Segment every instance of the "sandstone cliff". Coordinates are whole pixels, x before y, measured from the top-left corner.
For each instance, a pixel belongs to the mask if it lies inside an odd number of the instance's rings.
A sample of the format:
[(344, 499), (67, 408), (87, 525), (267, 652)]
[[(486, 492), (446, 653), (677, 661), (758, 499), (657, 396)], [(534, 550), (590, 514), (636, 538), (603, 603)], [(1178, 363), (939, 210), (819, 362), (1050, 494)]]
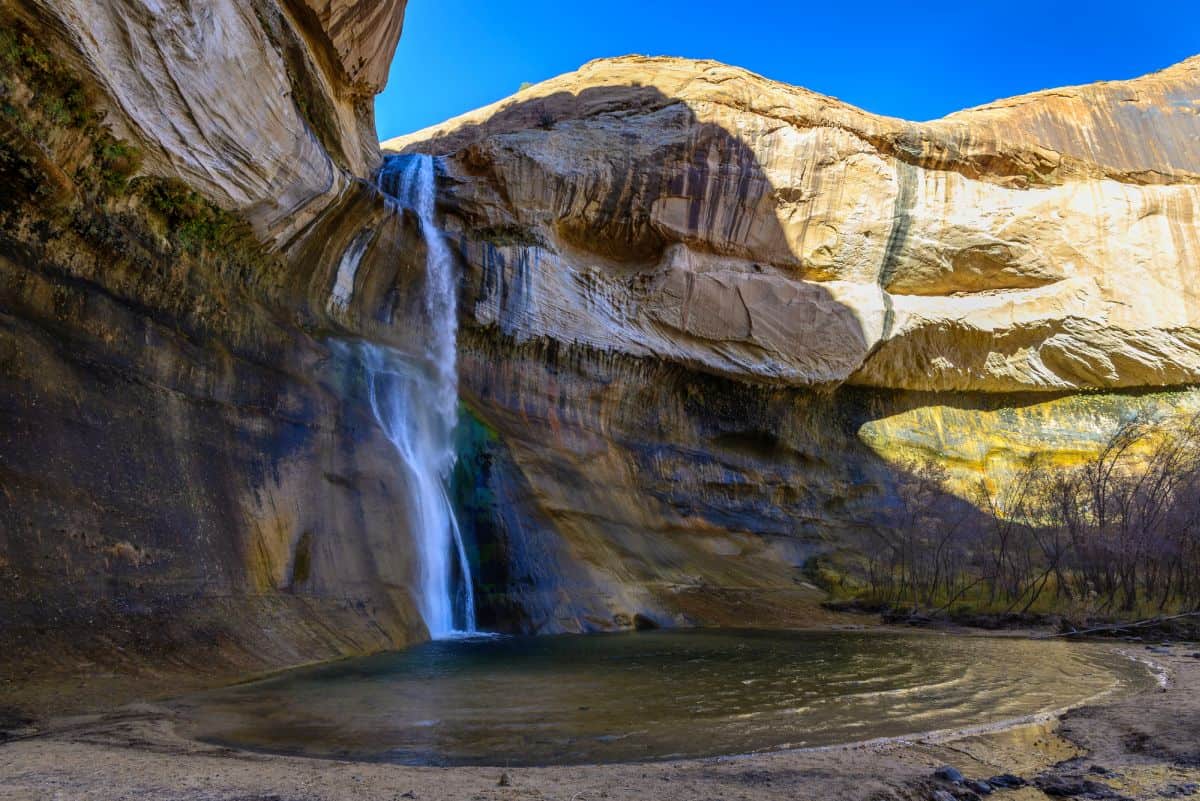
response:
[[(1138, 80), (1034, 94), (920, 125), (876, 117), (839, 102), (709, 62), (630, 58), (597, 63), (390, 147), (441, 154), (441, 205), (462, 265), (460, 365), (465, 406), (455, 491), (472, 541), (484, 624), (547, 632), (685, 623), (772, 624), (811, 622), (823, 593), (810, 584), (812, 556), (847, 548), (894, 495), (905, 457), (932, 456), (951, 467), (953, 495), (981, 477), (1000, 479), (1029, 452), (1047, 451), (1064, 464), (1090, 451), (1132, 409), (1169, 413), (1196, 408), (1198, 271), (1198, 60)], [(72, 666), (92, 661), (240, 672), (406, 644), (425, 636), (411, 597), (415, 571), (404, 489), (392, 446), (372, 417), (354, 340), (414, 350), (426, 336), (421, 295), (425, 246), (417, 224), (370, 181), (380, 162), (371, 111), (402, 25), (404, 1), (258, 0), (247, 2), (0, 0), (0, 378), (0, 667)]]
[(443, 155), (443, 205), (464, 259), (463, 395), (483, 423), (482, 540), (509, 552), (510, 573), (490, 577), (504, 608), (535, 628), (587, 628), (643, 616), (661, 621), (811, 617), (805, 562), (815, 554), (844, 548), (890, 499), (906, 459), (934, 458), (950, 469), (949, 491), (966, 500), (978, 480), (1000, 481), (1029, 455), (1042, 452), (1067, 465), (1093, 451), (1120, 419), (1138, 409), (1166, 415), (1197, 407), (1185, 387), (1200, 378), (1200, 216), (1200, 57), (1141, 79), (1035, 93), (921, 124), (871, 115), (844, 103), (713, 62), (631, 57), (596, 62), (456, 120), (385, 144), (385, 149)]
[(925, 125), (874, 116), (837, 101), (715, 63), (634, 57), (596, 62), (483, 110), (386, 145), (454, 155), (447, 163), (447, 203), (465, 219), (473, 264), (489, 258), (489, 229), (525, 240), (529, 260), (528, 293), (479, 297), (474, 315), (522, 338), (545, 336), (632, 355), (660, 357), (731, 377), (798, 385), (848, 384), (933, 391), (1035, 391), (1179, 385), (1199, 377), (1196, 280), (1200, 264), (1200, 57), (1138, 80), (1044, 92), (964, 112)]
[(0, 350), (0, 659), (5, 671), (103, 662), (237, 673), (401, 645), (426, 636), (410, 594), (414, 574), (403, 487), (392, 447), (371, 417), (360, 368), (341, 342), (361, 337), (402, 347), (421, 332), (419, 227), (370, 183), (380, 161), (372, 110), (402, 25), (404, 2), (161, 2), (0, 2)]

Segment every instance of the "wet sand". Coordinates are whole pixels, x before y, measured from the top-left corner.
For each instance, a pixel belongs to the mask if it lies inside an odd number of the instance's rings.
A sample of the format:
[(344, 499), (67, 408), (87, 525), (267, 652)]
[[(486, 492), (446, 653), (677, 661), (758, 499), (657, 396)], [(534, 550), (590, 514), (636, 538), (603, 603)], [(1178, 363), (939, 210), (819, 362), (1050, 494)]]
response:
[(1200, 646), (1174, 645), (1165, 654), (1125, 643), (1112, 645), (1162, 665), (1166, 686), (1097, 702), (1047, 719), (994, 730), (742, 757), (641, 764), (531, 768), (425, 768), (264, 755), (195, 743), (179, 735), (173, 714), (165, 704), (135, 704), (111, 713), (56, 719), (0, 745), (0, 801), (183, 801), (348, 801), (561, 799), (565, 801), (723, 799), (899, 799), (972, 798), (969, 789), (933, 777), (938, 766), (951, 765), (973, 780), (1011, 772), (1031, 784), (990, 797), (1016, 801), (1049, 797), (1039, 786), (1059, 797), (1148, 799), (1200, 797), (1200, 659), (1190, 657)]

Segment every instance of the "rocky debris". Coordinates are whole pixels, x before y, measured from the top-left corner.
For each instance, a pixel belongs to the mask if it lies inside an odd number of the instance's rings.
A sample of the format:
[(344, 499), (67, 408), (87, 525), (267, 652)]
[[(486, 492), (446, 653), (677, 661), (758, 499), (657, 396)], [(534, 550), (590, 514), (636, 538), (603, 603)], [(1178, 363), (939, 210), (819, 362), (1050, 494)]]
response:
[(930, 797), (931, 801), (981, 801), (981, 795), (974, 791), (964, 786), (956, 786), (951, 789), (939, 788), (935, 789), (930, 792)]
[(36, 721), (18, 708), (7, 706), (0, 706), (0, 743), (25, 734), (33, 727)]
[(1182, 783), (1169, 785), (1159, 790), (1158, 795), (1164, 798), (1181, 798), (1194, 796), (1200, 793), (1200, 784), (1194, 783)]
[(943, 788), (935, 789), (933, 797), (942, 801), (946, 799), (955, 799), (955, 801), (979, 801), (982, 796), (994, 793), (994, 788), (987, 782), (979, 780), (968, 779), (955, 767), (948, 765), (944, 765), (935, 770), (932, 776), (936, 781), (951, 785), (950, 789)]
[(961, 772), (952, 766), (947, 765), (941, 767), (934, 771), (934, 777), (939, 780), (949, 782), (955, 784), (961, 784), (966, 780)]
[(1013, 774), (1001, 774), (990, 778), (986, 780), (987, 784), (998, 789), (1017, 789), (1028, 785), (1028, 781), (1020, 777)]
[(1079, 776), (1046, 775), (1038, 778), (1034, 784), (1046, 795), (1057, 798), (1070, 798), (1091, 799), (1097, 801), (1119, 801), (1125, 797), (1107, 785)]

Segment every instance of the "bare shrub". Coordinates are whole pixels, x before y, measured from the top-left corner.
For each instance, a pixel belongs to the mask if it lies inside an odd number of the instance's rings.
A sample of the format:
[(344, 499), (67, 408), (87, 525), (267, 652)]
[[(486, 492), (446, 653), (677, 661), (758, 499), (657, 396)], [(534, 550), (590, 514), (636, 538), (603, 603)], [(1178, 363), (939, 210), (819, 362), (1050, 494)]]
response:
[(1200, 609), (1200, 415), (1162, 422), (1139, 416), (1123, 422), (1094, 457), (1075, 467), (1063, 468), (1034, 457), (999, 487), (981, 480), (969, 508), (945, 491), (947, 471), (932, 461), (903, 464), (894, 500), (870, 530), (865, 569), (869, 596), (892, 607), (941, 611), (956, 604), (997, 613), (1027, 613), (1036, 608), (1082, 608), (1089, 614), (1128, 616), (1136, 612)]

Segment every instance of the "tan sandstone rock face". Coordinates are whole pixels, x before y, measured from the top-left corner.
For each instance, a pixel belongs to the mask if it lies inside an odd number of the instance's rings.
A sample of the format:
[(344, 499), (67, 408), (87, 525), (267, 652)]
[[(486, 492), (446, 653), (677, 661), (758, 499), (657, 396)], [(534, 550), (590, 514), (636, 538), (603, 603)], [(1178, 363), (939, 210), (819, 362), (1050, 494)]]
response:
[(597, 62), (437, 127), (385, 144), (385, 148), (446, 154), (445, 205), (459, 221), (465, 256), (477, 277), (472, 317), (519, 340), (545, 338), (636, 356), (652, 356), (732, 378), (800, 386), (852, 384), (907, 390), (1010, 392), (1182, 385), (1200, 378), (1200, 56), (1141, 79), (1035, 93), (919, 124), (871, 115), (844, 103), (713, 62), (631, 57)]
[(404, 2), (366, 3), (332, 2), (180, 2), (148, 3), (141, 0), (37, 2), (36, 16), (59, 27), (104, 91), (111, 126), (141, 149), (148, 172), (182, 181), (223, 207), (245, 215), (266, 238), (282, 246), (351, 190), (356, 177), (367, 177), (379, 163), (371, 100), (386, 80), (386, 70), (402, 28)]
[(370, 179), (380, 160), (371, 109), (401, 28), (404, 0), (374, 3), (256, 0), (0, 1), (0, 401), (0, 674), (22, 676), (31, 663), (52, 671), (87, 660), (133, 670), (166, 662), (194, 674), (229, 676), (404, 645), (428, 636), (409, 589), (416, 583), (407, 488), (392, 443), (376, 422), (354, 339), (396, 344), (426, 335), (421, 325), (423, 248), (415, 220), (380, 192)]
[(1129, 414), (1167, 416), (1195, 408), (1196, 397), (1177, 388), (1200, 379), (1200, 331), (1195, 287), (1200, 269), (1200, 57), (1139, 80), (1038, 93), (920, 124), (875, 116), (828, 98), (712, 62), (630, 57), (593, 63), (482, 110), (387, 144), (384, 149), (442, 155), (441, 207), (465, 268), (460, 339), (460, 391), (472, 414), (460, 463), (467, 525), (481, 549), (507, 556), (485, 567), (481, 614), (485, 622), (542, 632), (626, 627), (639, 618), (662, 623), (799, 624), (817, 619), (820, 593), (809, 583), (814, 556), (878, 547), (865, 535), (894, 500), (912, 460), (932, 459), (948, 469), (947, 491), (966, 510), (980, 482), (1000, 485), (1033, 453), (1065, 467), (1089, 457)]
[[(1140, 80), (1031, 95), (922, 125), (875, 117), (833, 100), (709, 62), (630, 58), (598, 63), (394, 146), (443, 153), (443, 209), (465, 266), (460, 368), (467, 419), (456, 488), (484, 563), (478, 591), (496, 625), (535, 631), (596, 630), (644, 623), (803, 624), (823, 595), (803, 580), (810, 557), (846, 545), (896, 491), (897, 459), (920, 453), (957, 462), (963, 485), (1034, 450), (1087, 454), (1130, 410), (1195, 408), (1182, 393), (1060, 397), (1043, 391), (1173, 385), (1196, 379), (1197, 59)], [(0, 667), (31, 652), (48, 663), (137, 658), (242, 672), (402, 645), (425, 635), (410, 593), (416, 580), (406, 490), (349, 338), (402, 347), (421, 342), (424, 248), (416, 223), (369, 182), (379, 161), (369, 97), (382, 86), (405, 3), (343, 0), (0, 0), (2, 99), (19, 110), (0, 121), (0, 364)]]
[(314, 15), (322, 31), (329, 39), (349, 83), (364, 94), (372, 97), (382, 91), (386, 83), (391, 62), (402, 31), (407, 0), (374, 0), (351, 2), (344, 0), (303, 0), (302, 5)]

